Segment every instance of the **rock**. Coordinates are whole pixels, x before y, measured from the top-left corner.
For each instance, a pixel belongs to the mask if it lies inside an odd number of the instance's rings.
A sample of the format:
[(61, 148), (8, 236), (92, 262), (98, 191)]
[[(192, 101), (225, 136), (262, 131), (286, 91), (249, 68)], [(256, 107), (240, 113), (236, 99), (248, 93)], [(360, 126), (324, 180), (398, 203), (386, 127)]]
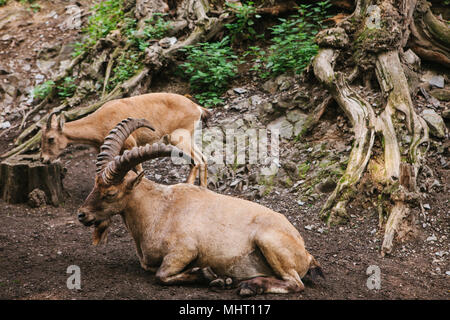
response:
[(434, 110), (430, 109), (426, 109), (422, 111), (422, 116), (429, 126), (430, 128), (430, 132), (437, 137), (442, 138), (444, 138), (446, 129), (445, 124), (441, 116), (438, 115)]
[(429, 242), (433, 241), (437, 241), (437, 237), (433, 234), (433, 235), (427, 238), (426, 241)]
[(82, 9), (78, 6), (75, 4), (71, 4), (73, 5), (66, 6), (65, 9), (65, 13), (67, 16), (62, 23), (57, 26), (63, 31), (67, 30), (80, 29), (82, 24), (81, 17)]
[(251, 105), (254, 106), (260, 105), (263, 101), (263, 99), (258, 95), (253, 95), (255, 96), (251, 96), (249, 99)]
[(259, 113), (263, 115), (266, 114), (270, 114), (274, 112), (275, 111), (272, 104), (273, 103), (267, 102), (263, 103), (262, 102), (259, 106)]
[(244, 100), (236, 103), (234, 103), (230, 106), (230, 110), (231, 109), (237, 110), (242, 112), (248, 110), (250, 106), (250, 102), (248, 100)]
[(446, 89), (442, 89), (436, 88), (430, 91), (430, 95), (441, 101), (450, 101), (450, 90)]
[(292, 78), (288, 76), (284, 75), (279, 75), (275, 80), (279, 90), (282, 91), (289, 90), (287, 89), (291, 88), (294, 82)]
[(243, 94), (247, 92), (247, 90), (243, 88), (234, 88), (233, 91), (239, 94)]
[(336, 182), (331, 179), (332, 178), (327, 178), (326, 180), (316, 185), (316, 189), (318, 192), (325, 193), (329, 193), (333, 191), (336, 187)]
[(262, 88), (269, 93), (273, 94), (277, 92), (278, 87), (277, 83), (274, 80), (270, 79), (263, 84)]
[(406, 61), (406, 62), (413, 66), (415, 68), (419, 68), (421, 63), (421, 61), (419, 57), (410, 49), (409, 49), (404, 53), (404, 57)]
[(429, 84), (433, 87), (442, 88), (440, 89), (444, 88), (444, 77), (440, 75), (435, 75), (429, 80)]
[(431, 208), (429, 204), (424, 204), (423, 207), (428, 210), (432, 209)]
[(5, 121), (5, 122), (0, 123), (0, 129), (6, 129), (10, 127), (11, 125), (9, 121)]
[(287, 120), (288, 120), (293, 123), (295, 123), (301, 120), (304, 120), (307, 116), (307, 115), (299, 110), (296, 109), (296, 110), (289, 111), (286, 115)]
[(278, 130), (280, 137), (288, 139), (292, 137), (293, 133), (293, 125), (287, 120), (285, 116), (283, 116), (271, 122), (267, 127), (270, 131), (273, 131)]
[(448, 276), (450, 276), (450, 271), (446, 271), (445, 274)]
[(29, 193), (28, 198), (28, 205), (33, 208), (40, 207), (46, 204), (46, 195), (44, 191), (40, 189), (36, 188)]
[(304, 228), (307, 230), (312, 230), (313, 229), (313, 225), (306, 225)]
[(168, 48), (175, 44), (177, 42), (177, 38), (175, 37), (168, 37), (164, 38), (159, 41), (159, 45), (163, 48)]
[(442, 117), (445, 119), (450, 119), (450, 109), (447, 109), (442, 112)]

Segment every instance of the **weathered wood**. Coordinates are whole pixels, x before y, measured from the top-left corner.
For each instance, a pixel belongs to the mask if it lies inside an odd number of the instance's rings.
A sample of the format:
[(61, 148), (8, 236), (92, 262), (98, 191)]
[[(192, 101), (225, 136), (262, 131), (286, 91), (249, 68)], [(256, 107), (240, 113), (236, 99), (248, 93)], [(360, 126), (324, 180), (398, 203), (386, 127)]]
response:
[(40, 189), (46, 193), (47, 203), (57, 206), (63, 201), (63, 185), (62, 181), (63, 175), (63, 166), (59, 163), (45, 164), (39, 161), (39, 156), (37, 155), (18, 155), (5, 160), (0, 165), (0, 193), (1, 197), (5, 202), (12, 203), (22, 203), (27, 202), (29, 193), (35, 189)]

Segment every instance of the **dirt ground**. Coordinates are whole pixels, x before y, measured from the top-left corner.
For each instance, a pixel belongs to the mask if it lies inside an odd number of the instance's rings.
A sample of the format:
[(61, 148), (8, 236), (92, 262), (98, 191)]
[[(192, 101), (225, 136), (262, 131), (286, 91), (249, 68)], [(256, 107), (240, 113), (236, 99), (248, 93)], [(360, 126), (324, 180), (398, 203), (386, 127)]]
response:
[[(69, 149), (61, 159), (67, 171), (64, 181), (66, 200), (60, 207), (46, 206), (34, 209), (24, 204), (8, 204), (0, 200), (0, 299), (240, 299), (234, 290), (214, 291), (202, 286), (175, 286), (165, 287), (157, 284), (154, 275), (142, 269), (137, 258), (133, 241), (119, 217), (115, 217), (107, 244), (95, 247), (91, 243), (92, 229), (83, 226), (77, 221), (76, 212), (92, 188), (95, 169), (95, 150), (80, 146)], [(415, 239), (396, 245), (393, 255), (382, 258), (379, 252), (382, 236), (378, 231), (378, 213), (374, 207), (366, 208), (355, 203), (350, 211), (352, 218), (348, 224), (328, 227), (318, 218), (321, 207), (327, 196), (323, 195), (315, 202), (306, 206), (299, 206), (297, 197), (281, 186), (275, 186), (268, 195), (258, 198), (241, 193), (230, 187), (222, 188), (219, 192), (253, 200), (285, 215), (301, 233), (308, 249), (322, 265), (326, 279), (320, 279), (315, 283), (307, 283), (304, 292), (297, 294), (278, 295), (274, 294), (258, 296), (249, 299), (281, 299), (285, 300), (322, 299), (449, 299), (450, 295), (450, 255), (449, 169), (441, 166), (437, 158), (430, 157), (428, 164), (442, 181), (444, 191), (429, 193), (426, 202), (430, 207), (426, 216), (418, 215), (419, 231)], [(45, 29), (24, 26), (23, 40), (17, 39), (17, 47), (4, 44), (0, 46), (0, 59), (14, 60), (18, 58), (34, 65), (34, 56), (23, 49), (33, 45), (33, 39), (46, 30), (50, 33), (52, 27), (61, 21), (56, 20)], [(188, 167), (175, 167), (166, 160), (157, 160), (145, 165), (147, 178), (169, 184), (179, 183), (187, 177)], [(66, 285), (68, 277), (67, 268), (72, 265), (79, 266), (81, 271), (81, 289), (69, 290)], [(368, 289), (367, 281), (369, 277), (366, 273), (369, 266), (379, 266), (381, 273), (381, 289)], [(0, 137), (0, 153), (10, 149), (13, 140), (20, 132), (16, 127), (7, 134)], [(182, 88), (167, 81), (164, 85), (153, 87), (154, 91), (167, 91), (185, 93), (186, 87)], [(214, 117), (237, 117), (239, 112), (216, 108)], [(337, 118), (330, 116), (322, 126), (333, 126)], [(19, 118), (11, 121), (13, 126), (21, 123)], [(18, 69), (19, 75), (25, 75), (27, 71)], [(51, 9), (44, 8), (42, 16)]]

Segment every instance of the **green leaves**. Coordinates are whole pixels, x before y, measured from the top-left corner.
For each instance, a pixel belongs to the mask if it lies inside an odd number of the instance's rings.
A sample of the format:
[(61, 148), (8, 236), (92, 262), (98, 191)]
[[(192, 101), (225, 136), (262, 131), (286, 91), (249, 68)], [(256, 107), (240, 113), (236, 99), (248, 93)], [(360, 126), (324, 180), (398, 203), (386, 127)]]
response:
[(190, 46), (183, 49), (187, 54), (186, 62), (179, 66), (187, 79), (188, 77), (191, 88), (197, 93), (195, 96), (201, 104), (207, 105), (216, 105), (223, 102), (220, 96), (227, 88), (229, 81), (235, 77), (237, 72), (238, 57), (233, 52), (229, 46), (229, 38), (225, 37), (220, 42), (210, 43), (201, 43), (195, 46)]
[(248, 38), (252, 39), (256, 34), (254, 27), (253, 29), (254, 22), (252, 19), (253, 17), (257, 19), (261, 18), (261, 15), (256, 14), (256, 10), (253, 6), (253, 2), (250, 1), (239, 6), (235, 3), (230, 2), (226, 2), (226, 6), (233, 12), (236, 17), (236, 21), (232, 23), (224, 25), (229, 29), (231, 36), (231, 41), (233, 44), (237, 37), (240, 36), (247, 35)]
[(117, 28), (117, 25), (124, 19), (123, 0), (104, 0), (93, 6), (94, 13), (89, 17), (87, 26), (83, 29), (85, 36), (82, 42), (75, 43), (75, 49), (72, 55), (75, 57), (81, 54), (96, 43), (101, 38), (106, 36), (111, 31)]
[(74, 78), (70, 77), (65, 77), (62, 84), (61, 85), (57, 87), (58, 91), (58, 96), (62, 97), (63, 98), (69, 98), (73, 96), (75, 92), (77, 87), (74, 81)]
[(265, 67), (269, 72), (261, 75), (265, 76), (269, 74), (275, 75), (283, 73), (289, 70), (292, 70), (297, 73), (301, 73), (308, 64), (312, 57), (316, 55), (319, 47), (314, 43), (314, 37), (322, 27), (322, 21), (327, 18), (326, 9), (332, 6), (328, 0), (308, 5), (303, 4), (298, 7), (298, 13), (287, 18), (289, 19), (279, 18), (280, 23), (271, 28), (271, 32), (273, 36), (268, 56), (264, 58), (266, 63)]
[(35, 87), (32, 92), (32, 96), (37, 98), (39, 99), (43, 99), (47, 97), (51, 92), (55, 83), (54, 81), (49, 80)]
[(108, 85), (108, 89), (112, 89), (118, 84), (123, 82), (127, 80), (136, 74), (138, 70), (142, 69), (142, 64), (139, 60), (140, 55), (132, 51), (123, 52), (118, 60), (117, 65), (113, 69), (113, 76), (110, 81)]

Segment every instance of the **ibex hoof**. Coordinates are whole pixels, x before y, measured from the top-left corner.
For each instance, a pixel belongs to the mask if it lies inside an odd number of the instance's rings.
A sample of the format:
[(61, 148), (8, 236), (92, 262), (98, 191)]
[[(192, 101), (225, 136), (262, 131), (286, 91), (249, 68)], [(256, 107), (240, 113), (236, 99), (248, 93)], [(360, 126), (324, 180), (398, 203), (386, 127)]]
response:
[(264, 288), (250, 281), (245, 281), (247, 282), (241, 282), (239, 286), (238, 293), (241, 296), (252, 296), (264, 293)]
[(228, 289), (232, 288), (233, 284), (233, 282), (232, 278), (226, 277), (228, 278), (218, 278), (210, 282), (209, 285), (211, 287), (217, 288)]

